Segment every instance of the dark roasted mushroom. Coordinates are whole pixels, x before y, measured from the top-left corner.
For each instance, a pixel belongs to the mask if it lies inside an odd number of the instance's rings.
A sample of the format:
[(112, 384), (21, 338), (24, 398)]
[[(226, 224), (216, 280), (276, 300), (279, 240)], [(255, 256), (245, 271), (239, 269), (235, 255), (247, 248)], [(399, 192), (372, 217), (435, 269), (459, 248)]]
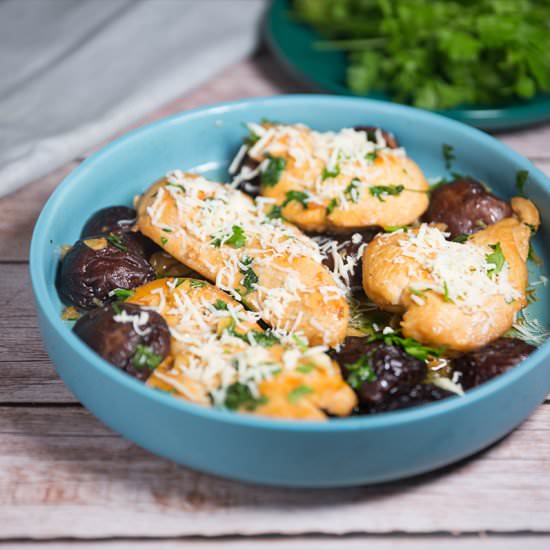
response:
[(80, 308), (89, 309), (103, 304), (109, 297), (109, 293), (115, 289), (132, 289), (154, 279), (155, 275), (153, 268), (140, 254), (136, 253), (126, 235), (120, 235), (111, 234), (107, 236), (100, 236), (77, 241), (64, 257), (60, 265), (57, 282), (59, 293), (64, 301)]
[(537, 348), (517, 338), (500, 338), (482, 348), (460, 355), (451, 362), (455, 374), (464, 389), (469, 389), (500, 375), (514, 367)]
[(402, 386), (413, 386), (422, 382), (427, 375), (427, 368), (424, 362), (404, 352), (402, 348), (380, 342), (369, 343), (365, 337), (347, 337), (340, 351), (332, 353), (332, 357), (340, 364), (344, 376), (350, 385), (356, 390), (360, 403), (361, 408), (368, 412), (373, 408), (381, 407)]
[(504, 218), (512, 216), (512, 210), (509, 204), (487, 191), (481, 183), (471, 178), (460, 178), (439, 187), (432, 194), (428, 208), (422, 220), (431, 223), (445, 223), (452, 239), (462, 235), (469, 235)]
[(146, 310), (135, 304), (117, 302), (93, 310), (87, 313), (76, 322), (73, 330), (82, 340), (102, 357), (115, 366), (125, 371), (129, 374), (141, 380), (146, 380), (151, 373), (170, 352), (170, 333), (166, 322), (162, 316), (155, 312)]
[(412, 407), (437, 401), (455, 395), (453, 393), (438, 387), (432, 384), (417, 384), (415, 385), (406, 385), (400, 386), (390, 392), (383, 401), (370, 407), (368, 411), (370, 413), (387, 412)]

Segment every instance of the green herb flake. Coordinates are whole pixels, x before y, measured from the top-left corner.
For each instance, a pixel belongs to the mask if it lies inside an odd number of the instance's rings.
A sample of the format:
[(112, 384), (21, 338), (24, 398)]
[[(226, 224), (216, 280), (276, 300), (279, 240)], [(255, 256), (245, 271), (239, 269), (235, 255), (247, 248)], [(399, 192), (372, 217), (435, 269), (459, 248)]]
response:
[(155, 353), (153, 351), (149, 346), (138, 344), (134, 353), (132, 357), (131, 362), (132, 366), (137, 369), (142, 369), (146, 367), (152, 371), (160, 364), (162, 360), (162, 356)]
[(274, 186), (279, 182), (280, 178), (286, 167), (286, 161), (284, 158), (269, 156), (267, 156), (268, 162), (265, 168), (261, 173), (260, 182), (262, 186), (270, 187)]
[(464, 243), (468, 240), (469, 236), (468, 234), (460, 234), (450, 239), (454, 242), (463, 244)]
[(424, 361), (431, 357), (441, 357), (445, 352), (447, 350), (443, 347), (435, 348), (424, 345), (412, 338), (405, 338), (396, 333), (385, 334), (377, 333), (368, 338), (368, 342), (378, 341), (382, 341), (387, 345), (393, 345), (401, 347), (408, 354), (420, 360)]
[(516, 187), (518, 191), (521, 195), (525, 195), (525, 186), (527, 182), (529, 174), (530, 173), (526, 170), (519, 170), (516, 174)]
[(246, 237), (243, 228), (238, 225), (233, 225), (231, 230), (231, 234), (227, 238), (217, 237), (213, 237), (212, 243), (215, 247), (219, 247), (222, 245), (227, 245), (231, 246), (235, 248), (243, 248), (246, 244)]
[(414, 295), (419, 297), (426, 298), (427, 296), (426, 292), (431, 289), (420, 290), (409, 287), (409, 289), (410, 293)]
[(288, 401), (292, 404), (296, 404), (304, 396), (313, 393), (314, 390), (310, 387), (306, 385), (300, 385), (295, 388), (289, 392), (288, 397)]
[(114, 303), (111, 304), (112, 310), (114, 311), (115, 315), (120, 315), (122, 312), (122, 310), (118, 304), (114, 302)]
[(442, 146), (442, 154), (445, 162), (445, 166), (447, 170), (451, 170), (452, 163), (455, 159), (454, 149), (451, 145), (444, 143)]
[(286, 207), (290, 202), (295, 201), (301, 204), (303, 209), (308, 209), (308, 202), (307, 202), (310, 197), (308, 193), (300, 191), (292, 190), (287, 192), (286, 191), (286, 195), (281, 207), (282, 208)]
[(172, 229), (168, 228), (163, 228), (162, 231), (167, 233), (171, 233), (172, 231)]
[(282, 207), (279, 205), (274, 205), (270, 211), (266, 214), (266, 217), (271, 220), (274, 220), (279, 219), (284, 220), (284, 218), (282, 214)]
[(392, 233), (397, 231), (402, 230), (406, 232), (410, 229), (410, 226), (405, 226), (396, 225), (394, 226), (383, 226), (383, 228), (384, 232), (388, 233)]
[(114, 296), (120, 301), (124, 301), (131, 297), (135, 294), (134, 290), (123, 289), (117, 288), (110, 292), (109, 294)]
[(295, 368), (296, 372), (298, 372), (302, 374), (307, 374), (313, 371), (316, 367), (317, 366), (313, 363), (307, 363), (299, 365)]
[(256, 284), (258, 283), (259, 279), (257, 275), (251, 266), (253, 261), (251, 257), (246, 257), (241, 260), (241, 262), (246, 268), (240, 268), (239, 272), (245, 276), (240, 280), (246, 291), (240, 295), (245, 296), (251, 292), (255, 290)]
[(490, 244), (489, 247), (494, 251), (491, 253), (486, 255), (486, 262), (495, 266), (494, 268), (489, 269), (487, 273), (491, 277), (500, 273), (506, 261), (506, 260), (499, 241), (495, 244)]
[(326, 208), (326, 214), (329, 215), (334, 211), (334, 209), (338, 207), (339, 205), (339, 200), (336, 198), (332, 198), (329, 202)]
[(127, 251), (128, 247), (123, 244), (123, 240), (120, 236), (113, 233), (108, 233), (110, 234), (106, 236), (107, 241), (114, 246), (122, 251)]
[(308, 346), (306, 342), (300, 337), (298, 335), (294, 334), (292, 337), (296, 345), (301, 352), (305, 352), (308, 348)]
[(228, 306), (227, 303), (220, 299), (217, 299), (215, 303), (213, 305), (214, 309), (215, 309), (219, 311), (226, 311), (228, 310)]
[(161, 237), (161, 246), (165, 246), (168, 241), (168, 240), (165, 236)]
[(377, 151), (375, 149), (375, 151), (367, 153), (365, 156), (365, 158), (368, 162), (372, 164), (376, 159), (378, 155)]
[(253, 339), (256, 344), (265, 347), (271, 347), (276, 344), (280, 343), (280, 339), (274, 334), (270, 331), (263, 332), (254, 330), (250, 332), (252, 332)]
[(175, 285), (175, 288), (179, 287), (180, 285), (184, 283), (184, 279), (182, 278), (178, 278)]
[(333, 169), (329, 169), (325, 167), (322, 172), (322, 179), (323, 181), (329, 178), (333, 178), (337, 177), (340, 173), (340, 167), (337, 165), (332, 168)]
[(444, 281), (443, 284), (444, 290), (443, 297), (443, 301), (447, 303), (454, 303), (454, 302), (451, 298), (450, 299), (448, 286), (446, 281)]
[(204, 288), (207, 284), (206, 282), (201, 280), (195, 279), (190, 279), (190, 286), (193, 288)]
[(344, 195), (346, 199), (354, 203), (357, 203), (359, 199), (359, 192), (360, 180), (354, 177), (344, 191)]
[(383, 197), (389, 195), (394, 196), (398, 195), (405, 189), (403, 185), (396, 185), (398, 186), (391, 185), (387, 186), (382, 185), (376, 186), (369, 187), (369, 191), (371, 195), (377, 198), (381, 202), (385, 202)]
[(233, 410), (244, 409), (248, 411), (253, 411), (259, 406), (267, 402), (267, 397), (255, 397), (248, 386), (239, 382), (236, 382), (227, 387), (225, 396), (224, 405), (227, 409)]
[(354, 363), (346, 364), (345, 367), (348, 372), (347, 381), (348, 383), (353, 389), (358, 390), (363, 383), (375, 381), (377, 377), (371, 365), (369, 356), (366, 355), (362, 356)]

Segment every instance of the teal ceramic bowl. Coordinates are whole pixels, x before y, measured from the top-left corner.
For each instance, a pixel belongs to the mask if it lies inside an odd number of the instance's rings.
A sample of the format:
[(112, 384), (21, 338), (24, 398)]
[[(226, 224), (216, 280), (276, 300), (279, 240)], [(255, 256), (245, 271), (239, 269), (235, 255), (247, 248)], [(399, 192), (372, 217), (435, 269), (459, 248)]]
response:
[[(131, 204), (132, 197), (170, 169), (181, 168), (221, 178), (246, 131), (241, 123), (266, 118), (288, 123), (300, 121), (322, 131), (362, 124), (379, 125), (394, 132), (429, 177), (445, 174), (441, 150), (442, 142), (453, 145), (456, 158), (454, 170), (474, 175), (490, 184), (501, 196), (510, 197), (514, 192), (516, 170), (529, 170), (526, 192), (539, 206), (544, 220), (537, 244), (538, 256), (550, 262), (550, 180), (530, 162), (487, 135), (455, 121), (434, 114), (384, 102), (345, 97), (300, 95), (237, 101), (179, 114), (132, 132), (93, 155), (70, 174), (49, 199), (36, 224), (31, 246), (30, 268), (40, 327), (46, 348), (61, 377), (83, 405), (114, 431), (152, 452), (196, 469), (234, 479), (283, 486), (318, 487), (349, 486), (391, 480), (429, 471), (477, 452), (510, 432), (542, 402), (550, 391), (550, 342), (542, 346), (518, 367), (463, 396), (403, 411), (369, 416), (330, 420), (324, 423), (282, 421), (221, 411), (193, 405), (147, 387), (104, 361), (74, 335), (69, 324), (60, 319), (61, 305), (54, 284), (60, 245), (76, 241), (85, 220), (97, 209), (114, 204)], [(528, 315), (548, 324), (548, 295), (540, 285)]]

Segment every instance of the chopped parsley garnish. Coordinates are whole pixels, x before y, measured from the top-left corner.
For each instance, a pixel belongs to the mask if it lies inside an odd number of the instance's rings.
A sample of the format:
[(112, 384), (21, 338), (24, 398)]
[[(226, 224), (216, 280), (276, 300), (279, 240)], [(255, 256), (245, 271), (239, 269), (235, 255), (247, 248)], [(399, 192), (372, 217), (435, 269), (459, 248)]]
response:
[(215, 237), (212, 243), (214, 246), (219, 247), (223, 244), (226, 244), (234, 247), (235, 248), (243, 248), (246, 244), (246, 237), (243, 228), (238, 225), (233, 225), (231, 230), (231, 234), (226, 238), (219, 237)]
[(426, 291), (430, 289), (421, 290), (415, 289), (411, 287), (409, 287), (409, 289), (410, 293), (414, 295), (419, 297), (426, 298)]
[(377, 333), (369, 337), (368, 342), (378, 341), (382, 341), (387, 345), (401, 346), (406, 353), (420, 360), (424, 361), (430, 357), (440, 357), (445, 351), (444, 347), (435, 348), (424, 345), (412, 338), (405, 338), (396, 333), (385, 334)]
[(249, 126), (246, 126), (248, 132), (248, 136), (246, 137), (244, 141), (246, 145), (251, 146), (253, 145), (260, 140), (260, 136), (255, 133)]
[(359, 195), (358, 191), (360, 183), (360, 180), (354, 177), (344, 191), (344, 197), (354, 203), (358, 203)]
[(283, 215), (282, 214), (282, 207), (279, 205), (274, 205), (270, 211), (266, 214), (266, 217), (271, 220), (280, 219), (284, 219)]
[(307, 374), (314, 370), (317, 366), (313, 363), (308, 363), (297, 366), (295, 370), (300, 373), (303, 374)]
[(392, 233), (400, 230), (404, 230), (406, 233), (410, 227), (405, 225), (403, 226), (396, 225), (394, 226), (383, 226), (383, 228), (384, 232), (388, 233)]
[(340, 173), (340, 166), (336, 165), (331, 169), (330, 169), (326, 167), (323, 169), (322, 175), (322, 179), (323, 181), (329, 178), (333, 178), (337, 177)]
[(525, 185), (527, 181), (529, 174), (530, 173), (526, 170), (519, 170), (516, 174), (516, 187), (518, 191), (521, 195), (525, 195)]
[(454, 302), (451, 298), (450, 299), (448, 286), (446, 281), (444, 281), (443, 284), (444, 291), (443, 296), (443, 301), (447, 303), (454, 303)]
[(336, 198), (332, 198), (329, 202), (326, 208), (326, 214), (329, 215), (330, 215), (339, 204), (339, 200)]
[(135, 291), (133, 290), (121, 289), (117, 288), (108, 293), (110, 294), (108, 295), (115, 296), (119, 301), (123, 301), (129, 298), (134, 295)]
[(375, 151), (367, 153), (365, 156), (365, 158), (368, 162), (373, 163), (376, 159), (378, 155), (377, 151), (375, 149)]
[(253, 411), (260, 405), (267, 403), (267, 397), (255, 397), (248, 386), (239, 382), (236, 382), (227, 387), (225, 399), (224, 403), (225, 407), (231, 410), (236, 410), (242, 408), (248, 411)]
[(180, 278), (178, 278), (175, 285), (175, 288), (179, 287), (180, 285), (184, 283), (184, 279)]
[(486, 259), (487, 263), (494, 265), (495, 267), (488, 270), (488, 275), (491, 276), (497, 274), (499, 274), (504, 266), (506, 259), (503, 252), (499, 241), (495, 244), (490, 244), (489, 246), (494, 252), (486, 255)]
[(172, 229), (168, 228), (163, 228), (162, 231), (167, 233), (171, 233), (172, 231)]
[(262, 186), (266, 186), (270, 187), (274, 186), (278, 183), (281, 176), (286, 167), (286, 159), (278, 157), (268, 156), (268, 162), (265, 168), (261, 173), (260, 182)]
[(261, 332), (254, 330), (251, 331), (254, 341), (259, 345), (263, 347), (270, 347), (280, 342), (279, 338), (274, 334), (270, 331)]
[(166, 244), (168, 240), (165, 236), (161, 237), (161, 244), (162, 246), (166, 245)]
[(365, 382), (370, 382), (376, 380), (377, 376), (370, 363), (370, 359), (366, 354), (357, 360), (356, 362), (344, 365), (348, 371), (347, 382), (352, 388), (357, 390)]
[(306, 342), (301, 338), (297, 335), (295, 333), (292, 337), (299, 350), (304, 353), (308, 348), (308, 346)]
[(453, 146), (444, 143), (442, 146), (442, 153), (445, 163), (445, 169), (450, 170), (452, 165), (452, 161), (455, 160), (454, 150)]
[(146, 367), (150, 370), (154, 370), (162, 361), (162, 357), (154, 352), (149, 346), (138, 344), (135, 351), (133, 357), (132, 355), (131, 363), (134, 368), (139, 369)]
[(288, 401), (293, 404), (295, 404), (304, 396), (314, 392), (311, 387), (304, 385), (300, 385), (295, 388), (289, 392), (288, 397)]
[(108, 233), (110, 234), (106, 236), (107, 241), (117, 248), (121, 250), (122, 251), (127, 251), (128, 247), (123, 244), (123, 241), (120, 236), (117, 235), (113, 233)]
[(460, 243), (464, 243), (468, 240), (469, 236), (468, 234), (460, 234), (451, 239), (454, 242)]
[(399, 185), (395, 186), (393, 185), (387, 186), (381, 185), (379, 186), (375, 186), (369, 187), (369, 191), (371, 195), (377, 198), (381, 202), (385, 202), (383, 196), (388, 195), (397, 196), (405, 189), (403, 185)]
[(287, 192), (284, 200), (282, 204), (281, 203), (281, 208), (283, 208), (289, 204), (290, 202), (295, 201), (301, 204), (304, 209), (308, 209), (308, 205), (307, 201), (310, 197), (308, 193), (300, 191), (291, 190)]
[(184, 186), (180, 184), (177, 184), (169, 182), (165, 185), (173, 187), (183, 192), (184, 193), (186, 193), (186, 190)]
[(219, 311), (226, 311), (228, 310), (228, 306), (227, 303), (220, 299), (217, 299), (215, 303), (213, 305), (214, 309), (215, 309)]
[(243, 264), (247, 268), (242, 268), (238, 271), (245, 276), (241, 279), (241, 284), (245, 287), (246, 291), (243, 293), (241, 293), (241, 296), (245, 296), (254, 290), (257, 283), (259, 279), (257, 275), (251, 266), (253, 261), (251, 257), (246, 257), (241, 260), (241, 264)]
[(193, 288), (201, 288), (205, 287), (207, 283), (205, 281), (194, 279), (190, 279), (190, 286)]

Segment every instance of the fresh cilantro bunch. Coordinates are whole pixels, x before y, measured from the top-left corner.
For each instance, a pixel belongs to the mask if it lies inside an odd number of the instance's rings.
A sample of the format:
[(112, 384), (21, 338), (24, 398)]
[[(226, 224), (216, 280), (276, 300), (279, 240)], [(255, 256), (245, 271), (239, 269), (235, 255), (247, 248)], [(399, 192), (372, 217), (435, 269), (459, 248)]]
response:
[(465, 104), (498, 105), (531, 98), (538, 92), (550, 92), (550, 0), (293, 0), (293, 16), (313, 27), (329, 40), (318, 44), (318, 48), (339, 48), (349, 52), (347, 83), (354, 93), (384, 92), (395, 100), (428, 109), (446, 109)]

